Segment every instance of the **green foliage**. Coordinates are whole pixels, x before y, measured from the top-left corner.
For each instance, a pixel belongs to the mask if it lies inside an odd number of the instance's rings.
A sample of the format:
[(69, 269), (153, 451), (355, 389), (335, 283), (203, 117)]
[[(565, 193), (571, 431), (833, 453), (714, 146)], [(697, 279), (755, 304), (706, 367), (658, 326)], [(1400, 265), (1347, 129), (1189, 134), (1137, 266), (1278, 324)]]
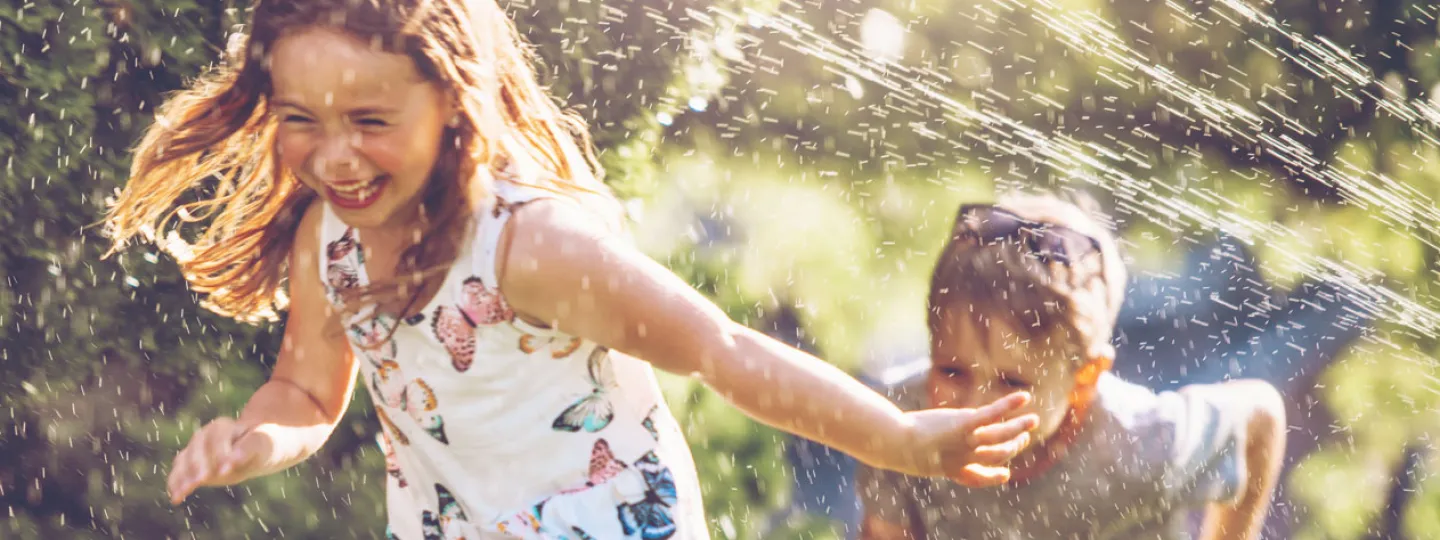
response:
[[(1440, 149), (1422, 138), (1423, 126), (1407, 125), (1370, 104), (1357, 104), (1293, 63), (1242, 44), (1247, 41), (1294, 53), (1294, 44), (1254, 24), (1217, 23), (1215, 3), (1071, 0), (1042, 9), (1022, 3), (860, 1), (834, 11), (833, 2), (512, 0), (505, 3), (535, 46), (553, 93), (591, 122), (612, 185), (636, 204), (640, 244), (740, 321), (764, 329), (783, 307), (794, 307), (820, 355), (849, 369), (864, 366), (876, 350), (923, 343), (925, 280), (959, 202), (994, 198), (995, 191), (1022, 186), (1078, 187), (1076, 171), (1052, 171), (971, 123), (954, 120), (957, 108), (994, 112), (1048, 134), (1066, 134), (1124, 156), (1119, 167), (1150, 192), (1171, 193), (1204, 209), (1296, 231), (1255, 245), (1265, 275), (1288, 287), (1303, 277), (1296, 255), (1329, 257), (1425, 302), (1437, 255), (1429, 235), (1382, 219), (1384, 206), (1338, 204), (1342, 190), (1300, 177), (1244, 141), (1208, 133), (1197, 108), (1109, 56), (1071, 47), (1035, 13), (1092, 15), (1147, 63), (1258, 116), (1280, 116), (1315, 133), (1297, 138), (1319, 161), (1355, 177), (1422, 198), (1440, 196)], [(125, 180), (132, 147), (162, 98), (213, 61), (229, 27), (243, 18), (243, 0), (68, 1), (16, 3), (0, 15), (0, 161), (0, 370), (0, 464), (0, 532), (5, 538), (146, 536), (267, 537), (323, 531), (332, 535), (376, 536), (384, 521), (380, 458), (372, 446), (375, 423), (363, 391), (321, 456), (294, 470), (227, 490), (205, 490), (180, 509), (162, 501), (167, 462), (202, 421), (237, 410), (270, 369), (281, 326), (245, 327), (201, 311), (171, 263), (146, 246), (103, 260), (105, 244), (93, 228), (109, 195)], [(1343, 430), (1291, 477), (1311, 538), (1356, 538), (1374, 517), (1399, 445), (1439, 429), (1433, 360), (1434, 340), (1392, 326), (1325, 375), (1323, 397)], [(789, 484), (778, 432), (757, 425), (689, 378), (664, 375), (664, 392), (690, 437), (716, 538), (836, 538), (834, 524), (798, 515), (777, 524), (769, 517), (787, 504)], [(1421, 104), (1440, 80), (1434, 24), (1417, 15), (1419, 2), (1360, 1), (1324, 13), (1307, 0), (1281, 0), (1263, 8), (1290, 30), (1360, 52), (1366, 71)], [(914, 101), (815, 55), (742, 14), (744, 8), (784, 13), (854, 50), (863, 15), (871, 8), (886, 10), (908, 26), (898, 69), (883, 74), (908, 91), (929, 80), (952, 102)], [(1176, 243), (1210, 231), (1172, 216), (1117, 213), (1134, 272), (1163, 271), (1173, 265)], [(1406, 526), (1417, 537), (1440, 537), (1440, 488), (1432, 478), (1406, 510)], [(1136, 194), (1092, 189), (1110, 208)]]

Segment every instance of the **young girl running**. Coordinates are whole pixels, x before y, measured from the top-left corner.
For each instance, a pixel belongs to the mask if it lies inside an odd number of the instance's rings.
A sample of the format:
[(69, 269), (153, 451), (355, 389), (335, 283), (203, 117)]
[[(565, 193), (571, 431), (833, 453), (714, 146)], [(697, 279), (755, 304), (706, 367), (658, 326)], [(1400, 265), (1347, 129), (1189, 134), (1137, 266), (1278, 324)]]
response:
[[(584, 125), (561, 111), (539, 86), (518, 32), (495, 0), (260, 0), (227, 62), (169, 100), (136, 150), (131, 179), (111, 211), (107, 224), (118, 250), (137, 235), (170, 247), (190, 285), (219, 313), (250, 320), (288, 307), (284, 343), (272, 375), (234, 419), (217, 419), (200, 429), (174, 461), (167, 486), (176, 505), (200, 486), (224, 486), (283, 470), (307, 458), (323, 444), (346, 409), (357, 375), (374, 400), (387, 467), (388, 536), (402, 538), (707, 538), (696, 475), (680, 429), (663, 402), (651, 366), (697, 377), (760, 422), (833, 446), (875, 467), (921, 476), (946, 476), (976, 487), (1006, 480), (1006, 462), (1025, 445), (1036, 417), (1012, 414), (1030, 397), (1017, 393), (979, 409), (903, 412), (841, 371), (729, 320), (703, 296), (625, 242), (618, 205), (601, 181)], [(199, 223), (198, 236), (182, 242), (174, 231), (182, 223)]]

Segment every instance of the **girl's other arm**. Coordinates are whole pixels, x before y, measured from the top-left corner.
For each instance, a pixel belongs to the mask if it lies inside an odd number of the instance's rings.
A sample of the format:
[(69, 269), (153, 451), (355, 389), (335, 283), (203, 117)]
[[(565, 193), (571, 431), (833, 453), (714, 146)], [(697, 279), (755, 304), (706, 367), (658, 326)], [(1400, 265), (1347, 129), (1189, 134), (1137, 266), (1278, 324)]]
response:
[(252, 395), (237, 419), (219, 418), (202, 428), (176, 458), (168, 482), (173, 504), (178, 504), (198, 487), (230, 485), (289, 468), (309, 457), (323, 445), (345, 412), (352, 393), (357, 366), (323, 292), (319, 269), (319, 224), (323, 202), (316, 202), (309, 208), (299, 224), (289, 267), (289, 290), (291, 301), (281, 350), (270, 379)]
[(559, 201), (542, 200), (518, 208), (502, 238), (499, 272), (502, 291), (515, 310), (569, 333), (635, 356), (670, 372), (696, 376), (748, 415), (764, 423), (831, 446), (876, 467), (925, 476), (945, 475), (971, 485), (994, 485), (1009, 478), (1004, 463), (1028, 443), (1028, 431), (1036, 423), (1033, 415), (1001, 421), (1029, 398), (1019, 393), (981, 409), (904, 413), (882, 396), (833, 366), (736, 323), (676, 275), (624, 243), (597, 231), (605, 230), (580, 207)]
[(1256, 380), (1238, 380), (1215, 386), (1197, 386), (1188, 391), (1225, 392), (1224, 396), (1214, 396), (1215, 401), (1234, 403), (1249, 410), (1244, 427), (1246, 473), (1238, 500), (1232, 504), (1212, 504), (1207, 512), (1201, 539), (1258, 539), (1283, 462), (1286, 424), (1284, 403), (1278, 391), (1271, 384)]

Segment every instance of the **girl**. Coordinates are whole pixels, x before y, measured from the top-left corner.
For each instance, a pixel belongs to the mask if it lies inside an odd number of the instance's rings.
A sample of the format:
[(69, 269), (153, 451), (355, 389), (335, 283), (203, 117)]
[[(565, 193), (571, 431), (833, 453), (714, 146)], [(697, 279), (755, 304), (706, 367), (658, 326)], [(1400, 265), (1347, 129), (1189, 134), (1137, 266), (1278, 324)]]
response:
[[(835, 368), (734, 323), (677, 277), (624, 242), (618, 207), (602, 181), (582, 123), (562, 113), (539, 86), (517, 31), (494, 0), (261, 0), (228, 62), (170, 100), (137, 149), (131, 178), (106, 223), (118, 249), (138, 234), (163, 240), (191, 284), (217, 312), (249, 320), (289, 306), (285, 337), (273, 374), (234, 419), (219, 419), (203, 427), (176, 458), (167, 483), (175, 505), (201, 486), (224, 486), (286, 469), (317, 451), (344, 413), (357, 375), (374, 400), (386, 457), (389, 536), (401, 538), (707, 538), (695, 472), (677, 423), (663, 403), (650, 365), (699, 378), (760, 422), (830, 445), (874, 466), (922, 476), (948, 476), (971, 485), (996, 485), (1007, 478), (1006, 462), (1026, 444), (1034, 415), (1005, 419), (1029, 397), (1018, 393), (978, 409), (905, 413)], [(186, 244), (172, 228), (176, 221), (205, 223), (197, 239)]]

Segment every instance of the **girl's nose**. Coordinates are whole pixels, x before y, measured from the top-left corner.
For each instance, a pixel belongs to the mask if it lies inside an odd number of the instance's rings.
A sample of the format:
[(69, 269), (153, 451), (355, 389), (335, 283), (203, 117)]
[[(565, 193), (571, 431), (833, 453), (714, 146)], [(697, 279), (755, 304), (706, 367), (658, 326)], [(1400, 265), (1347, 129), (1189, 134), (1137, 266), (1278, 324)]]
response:
[(326, 138), (317, 149), (312, 161), (312, 173), (318, 178), (329, 181), (342, 180), (357, 180), (354, 177), (359, 170), (359, 155), (356, 149), (356, 137), (348, 133), (341, 133)]

